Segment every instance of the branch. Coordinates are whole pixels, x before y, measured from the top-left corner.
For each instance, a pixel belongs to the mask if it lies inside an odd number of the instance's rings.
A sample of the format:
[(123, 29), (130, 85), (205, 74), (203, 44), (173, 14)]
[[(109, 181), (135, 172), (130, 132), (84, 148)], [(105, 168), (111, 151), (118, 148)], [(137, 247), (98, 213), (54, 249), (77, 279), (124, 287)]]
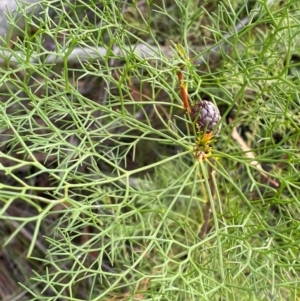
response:
[[(245, 154), (245, 156), (251, 159), (255, 159), (255, 155), (247, 145), (240, 135), (239, 134), (236, 128), (236, 127), (233, 128), (232, 137), (235, 141), (236, 140), (241, 147)], [(278, 182), (270, 178), (266, 173), (266, 172), (261, 165), (257, 160), (254, 160), (250, 161), (250, 163), (251, 165), (256, 167), (262, 176), (268, 180), (273, 186), (277, 188), (280, 186)]]

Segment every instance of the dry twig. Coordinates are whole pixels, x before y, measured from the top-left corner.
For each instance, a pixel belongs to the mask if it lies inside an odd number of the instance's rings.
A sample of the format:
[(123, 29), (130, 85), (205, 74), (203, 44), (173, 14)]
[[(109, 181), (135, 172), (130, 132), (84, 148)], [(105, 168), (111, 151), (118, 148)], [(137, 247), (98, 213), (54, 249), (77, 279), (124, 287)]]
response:
[(247, 145), (238, 132), (236, 128), (236, 127), (233, 128), (232, 137), (235, 141), (236, 140), (241, 147), (245, 154), (245, 156), (255, 160), (250, 161), (250, 164), (254, 166), (255, 166), (262, 176), (270, 182), (273, 186), (277, 188), (279, 187), (279, 183), (273, 179), (272, 179), (268, 176), (263, 168), (260, 163), (256, 160), (254, 159), (256, 158), (255, 155)]

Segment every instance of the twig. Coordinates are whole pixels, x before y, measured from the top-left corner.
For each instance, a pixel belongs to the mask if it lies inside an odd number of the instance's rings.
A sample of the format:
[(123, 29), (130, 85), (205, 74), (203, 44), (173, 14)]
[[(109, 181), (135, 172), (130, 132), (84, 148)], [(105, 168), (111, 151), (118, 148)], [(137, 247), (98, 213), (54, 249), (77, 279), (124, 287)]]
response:
[[(253, 159), (257, 158), (255, 156), (255, 155), (247, 145), (240, 135), (239, 134), (236, 128), (236, 127), (233, 128), (232, 137), (235, 141), (236, 140), (241, 147), (244, 152), (246, 157)], [(273, 186), (277, 188), (280, 186), (278, 182), (270, 178), (265, 172), (260, 163), (256, 160), (252, 160), (251, 162), (250, 160), (250, 164), (256, 167), (263, 177), (267, 179)]]

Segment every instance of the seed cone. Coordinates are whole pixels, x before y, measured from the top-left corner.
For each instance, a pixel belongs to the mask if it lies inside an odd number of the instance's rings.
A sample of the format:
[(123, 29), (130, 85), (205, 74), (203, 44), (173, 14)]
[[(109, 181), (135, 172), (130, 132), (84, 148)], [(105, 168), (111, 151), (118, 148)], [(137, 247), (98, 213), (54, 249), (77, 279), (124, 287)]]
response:
[(214, 135), (218, 135), (219, 132), (221, 128), (221, 124), (218, 128), (215, 128), (216, 124), (217, 124), (221, 117), (218, 108), (211, 102), (204, 100), (202, 100), (197, 103), (191, 108), (191, 117), (192, 121), (196, 122), (197, 128), (198, 130), (199, 128), (201, 132), (209, 133), (213, 131)]

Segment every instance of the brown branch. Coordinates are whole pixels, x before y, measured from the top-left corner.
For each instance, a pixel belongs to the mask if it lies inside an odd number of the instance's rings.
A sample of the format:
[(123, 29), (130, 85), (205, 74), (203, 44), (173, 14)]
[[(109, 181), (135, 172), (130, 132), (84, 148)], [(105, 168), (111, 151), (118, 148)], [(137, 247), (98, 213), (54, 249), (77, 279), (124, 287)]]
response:
[[(246, 157), (253, 159), (257, 158), (255, 156), (255, 155), (248, 146), (239, 134), (236, 128), (236, 127), (233, 128), (232, 137), (235, 141), (236, 140), (241, 147), (244, 152)], [(278, 188), (280, 185), (277, 181), (273, 179), (268, 176), (263, 168), (260, 163), (256, 160), (252, 160), (251, 162), (250, 160), (250, 164), (256, 167), (262, 176), (270, 182), (274, 187)]]

